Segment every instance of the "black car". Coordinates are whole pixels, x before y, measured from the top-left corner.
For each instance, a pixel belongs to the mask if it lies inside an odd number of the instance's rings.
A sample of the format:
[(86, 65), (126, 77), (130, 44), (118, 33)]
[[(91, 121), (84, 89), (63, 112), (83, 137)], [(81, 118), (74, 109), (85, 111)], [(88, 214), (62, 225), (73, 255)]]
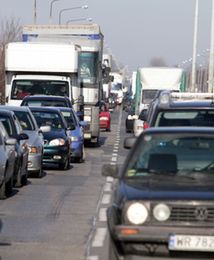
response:
[(60, 169), (64, 170), (69, 169), (70, 165), (70, 139), (67, 133), (67, 125), (65, 120), (58, 108), (36, 107), (30, 107), (31, 110), (36, 120), (39, 127), (46, 126), (51, 127), (49, 132), (43, 132), (44, 142), (43, 165), (54, 164), (52, 165), (57, 165)]
[(146, 117), (147, 127), (152, 127), (175, 126), (210, 126), (214, 127), (214, 107), (211, 93), (171, 93), (166, 91), (161, 93), (159, 97), (154, 100), (150, 105)]
[(26, 96), (22, 101), (21, 106), (25, 106), (34, 107), (40, 106), (57, 107), (72, 107), (72, 103), (68, 97), (64, 96), (54, 96), (38, 95), (35, 95), (31, 96)]
[(123, 256), (148, 253), (154, 254), (164, 250), (166, 255), (183, 252), (206, 253), (210, 252), (214, 253), (214, 162), (213, 158), (214, 152), (214, 128), (210, 127), (159, 127), (145, 130), (137, 139), (131, 138), (126, 139), (124, 146), (127, 148), (132, 147), (120, 173), (116, 165), (104, 165), (102, 171), (102, 175), (118, 178), (113, 195), (113, 199), (111, 205), (107, 211), (107, 219), (110, 236), (109, 259), (119, 259), (118, 256)]
[(17, 139), (17, 144), (15, 145), (16, 155), (16, 160), (14, 172), (14, 183), (17, 187), (28, 184), (27, 183), (28, 171), (27, 172), (28, 162), (28, 157), (29, 153), (27, 141), (28, 137), (29, 136), (25, 133), (24, 133), (19, 121), (15, 115), (13, 111), (7, 111), (5, 106), (5, 111), (4, 109), (0, 109), (0, 120), (4, 126), (6, 130), (9, 137)]

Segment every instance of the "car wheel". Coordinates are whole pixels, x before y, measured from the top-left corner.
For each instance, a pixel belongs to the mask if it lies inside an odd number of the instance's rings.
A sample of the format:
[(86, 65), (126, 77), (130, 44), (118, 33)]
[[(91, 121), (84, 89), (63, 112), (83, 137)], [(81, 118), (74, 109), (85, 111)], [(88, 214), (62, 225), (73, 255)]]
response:
[(121, 258), (119, 256), (115, 247), (115, 245), (111, 237), (111, 235), (109, 235), (109, 243), (108, 258), (110, 260), (120, 260)]
[(42, 178), (43, 174), (43, 169), (42, 160), (41, 158), (40, 169), (37, 173), (37, 177), (40, 178)]
[(20, 187), (22, 185), (21, 180), (21, 169), (22, 171), (21, 163), (18, 168), (18, 170), (17, 177), (15, 183), (15, 187)]
[(85, 158), (85, 154), (84, 145), (82, 148), (80, 157), (79, 157), (75, 160), (79, 163), (80, 163), (84, 162)]
[(107, 128), (106, 131), (109, 132), (112, 130), (109, 128)]
[(6, 185), (4, 179), (0, 187), (0, 199), (5, 199), (6, 197)]
[(27, 185), (28, 180), (27, 176), (28, 177), (27, 173), (23, 175), (22, 174), (21, 181), (21, 185), (23, 186)]
[(65, 162), (59, 165), (59, 168), (62, 170), (68, 170), (70, 167), (70, 156), (67, 156), (67, 158)]
[(11, 176), (11, 177), (7, 183), (6, 183), (5, 187), (5, 191), (6, 195), (11, 195), (13, 190), (13, 176)]

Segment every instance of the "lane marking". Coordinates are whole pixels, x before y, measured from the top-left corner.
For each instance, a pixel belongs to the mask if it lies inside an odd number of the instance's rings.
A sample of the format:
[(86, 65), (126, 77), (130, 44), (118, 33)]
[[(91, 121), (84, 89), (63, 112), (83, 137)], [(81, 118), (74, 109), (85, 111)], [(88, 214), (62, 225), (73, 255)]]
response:
[(109, 194), (104, 194), (102, 200), (102, 204), (109, 204), (111, 200), (111, 195)]
[(94, 239), (92, 245), (92, 247), (103, 247), (105, 238), (107, 234), (107, 228), (98, 228), (96, 231)]
[(110, 183), (106, 183), (104, 187), (104, 191), (107, 192), (111, 192), (112, 190), (112, 184)]
[(106, 222), (107, 221), (107, 217), (106, 212), (107, 212), (107, 208), (101, 208), (99, 212), (99, 221), (102, 222)]
[(112, 157), (111, 161), (112, 160), (114, 162), (118, 161), (117, 160), (117, 157)]
[(99, 257), (97, 256), (91, 256), (86, 259), (88, 260), (99, 260)]
[[(108, 183), (112, 183), (114, 180), (114, 178), (112, 177), (106, 177), (106, 182)], [(111, 165), (115, 165), (115, 163), (111, 163)]]

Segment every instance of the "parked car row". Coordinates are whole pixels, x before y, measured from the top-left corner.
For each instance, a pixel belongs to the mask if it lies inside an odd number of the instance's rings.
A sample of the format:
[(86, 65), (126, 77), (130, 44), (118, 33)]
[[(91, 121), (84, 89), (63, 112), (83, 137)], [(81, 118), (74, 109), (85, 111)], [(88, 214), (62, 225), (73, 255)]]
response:
[[(85, 159), (84, 140), (84, 130), (87, 126), (87, 122), (80, 120), (77, 114), (72, 107), (72, 103), (67, 97), (59, 96), (48, 96), (37, 95), (33, 96), (28, 96), (24, 97), (20, 106), (0, 106), (0, 131), (2, 127), (0, 141), (1, 149), (5, 150), (4, 158), (2, 161), (0, 177), (0, 198), (5, 198), (12, 190), (12, 186), (20, 187), (27, 184), (28, 174), (33, 174), (41, 178), (43, 174), (43, 167), (51, 165), (62, 170), (66, 170), (70, 168), (70, 161), (82, 163)], [(103, 101), (97, 104), (100, 108), (100, 128), (110, 132), (111, 120), (111, 116), (107, 104)]]
[(118, 180), (114, 187), (112, 202), (107, 211), (107, 220), (110, 240), (109, 249), (109, 259), (126, 259), (134, 255), (160, 255), (166, 258), (173, 256), (191, 256), (191, 259), (205, 257), (214, 258), (214, 248), (212, 244), (214, 240), (213, 218), (214, 210), (214, 162), (213, 158), (214, 150), (214, 127), (213, 93), (171, 93), (163, 91), (160, 95), (150, 103), (147, 113), (142, 113), (140, 117), (147, 125), (140, 135), (127, 138), (124, 142), (124, 147), (131, 149), (120, 172), (117, 165), (103, 165), (102, 175), (112, 177)]

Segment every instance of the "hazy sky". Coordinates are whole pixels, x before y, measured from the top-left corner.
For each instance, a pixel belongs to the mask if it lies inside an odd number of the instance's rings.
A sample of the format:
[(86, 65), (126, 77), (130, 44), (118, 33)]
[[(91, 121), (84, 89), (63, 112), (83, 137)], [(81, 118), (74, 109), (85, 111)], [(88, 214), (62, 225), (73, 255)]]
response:
[[(87, 10), (71, 10), (62, 13), (62, 24), (71, 19), (86, 17), (91, 17), (94, 23), (98, 23), (100, 26), (105, 38), (105, 43), (111, 50), (114, 56), (122, 63), (128, 65), (130, 72), (140, 66), (147, 66), (152, 58), (157, 57), (163, 58), (168, 65), (174, 65), (192, 57), (193, 36), (195, 5), (195, 0), (96, 0), (59, 0), (53, 3), (53, 23), (58, 23), (59, 17), (59, 12), (61, 9), (85, 5), (89, 7)], [(33, 24), (33, 4), (35, 0), (0, 0), (0, 16), (1, 20), (12, 17), (19, 18), (21, 24)], [(205, 53), (204, 50), (209, 48), (210, 42), (211, 12), (212, 0), (199, 0), (199, 14), (198, 53)], [(46, 24), (49, 20), (50, 6), (51, 0), (36, 0), (37, 4), (37, 24)], [(200, 63), (206, 62), (207, 58), (205, 55), (197, 61)]]

